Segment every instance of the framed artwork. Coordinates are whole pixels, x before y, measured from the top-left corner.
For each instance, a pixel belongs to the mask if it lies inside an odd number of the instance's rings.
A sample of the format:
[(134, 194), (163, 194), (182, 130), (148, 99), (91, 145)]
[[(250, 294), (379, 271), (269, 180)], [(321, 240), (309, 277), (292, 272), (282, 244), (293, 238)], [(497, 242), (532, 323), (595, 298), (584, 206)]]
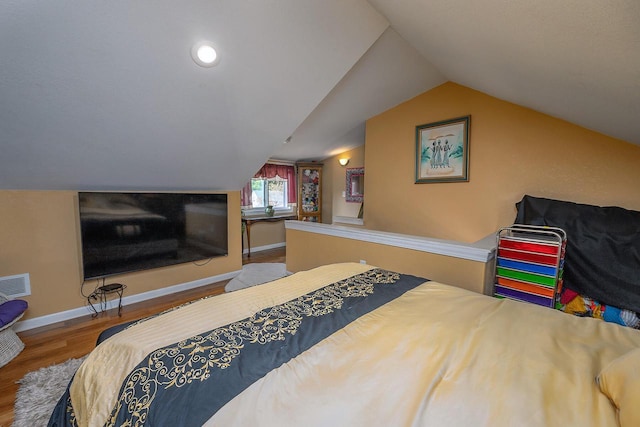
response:
[(468, 172), (469, 166), (469, 133), (470, 115), (454, 119), (416, 126), (416, 144), (415, 183), (465, 182), (469, 180)]
[(362, 203), (364, 195), (364, 168), (348, 168), (346, 171), (346, 181), (345, 202), (351, 202)]

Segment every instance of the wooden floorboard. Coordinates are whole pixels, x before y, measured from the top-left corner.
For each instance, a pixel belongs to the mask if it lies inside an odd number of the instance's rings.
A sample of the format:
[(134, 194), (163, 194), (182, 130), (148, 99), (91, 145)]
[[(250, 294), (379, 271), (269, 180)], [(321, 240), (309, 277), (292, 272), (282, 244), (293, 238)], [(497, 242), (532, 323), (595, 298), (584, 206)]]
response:
[[(13, 422), (15, 397), (19, 386), (18, 382), (26, 373), (44, 367), (63, 362), (71, 358), (81, 357), (93, 350), (97, 338), (101, 332), (111, 326), (145, 317), (195, 299), (210, 295), (216, 295), (224, 292), (224, 285), (229, 281), (224, 281), (138, 303), (124, 306), (122, 310), (122, 316), (118, 316), (116, 309), (101, 313), (95, 319), (89, 315), (50, 325), (18, 333), (19, 336), (25, 344), (25, 348), (16, 358), (0, 369), (0, 427), (10, 427)], [(285, 247), (252, 253), (249, 259), (245, 254), (242, 264), (262, 262), (285, 262)]]

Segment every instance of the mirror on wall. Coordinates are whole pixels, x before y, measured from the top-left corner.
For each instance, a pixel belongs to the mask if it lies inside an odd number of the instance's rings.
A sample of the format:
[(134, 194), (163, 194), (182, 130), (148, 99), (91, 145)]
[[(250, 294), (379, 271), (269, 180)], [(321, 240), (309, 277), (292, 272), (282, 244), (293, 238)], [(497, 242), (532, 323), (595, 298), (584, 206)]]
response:
[(364, 168), (347, 168), (346, 171), (346, 185), (345, 198), (346, 202), (362, 203), (364, 194)]

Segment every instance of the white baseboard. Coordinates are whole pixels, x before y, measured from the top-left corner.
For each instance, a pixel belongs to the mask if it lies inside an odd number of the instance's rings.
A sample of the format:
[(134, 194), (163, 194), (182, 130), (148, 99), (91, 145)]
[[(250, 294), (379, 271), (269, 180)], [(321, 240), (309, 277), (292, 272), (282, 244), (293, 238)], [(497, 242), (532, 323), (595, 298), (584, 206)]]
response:
[[(124, 306), (171, 294), (204, 286), (209, 284), (231, 279), (239, 274), (241, 270), (226, 273), (189, 282), (128, 296), (122, 297), (122, 305)], [(88, 306), (84, 306), (60, 312), (21, 321), (16, 323), (13, 327), (14, 331), (18, 332), (45, 326), (83, 316), (93, 313)], [(118, 301), (112, 299), (107, 302), (107, 309), (117, 308)]]
[[(277, 248), (284, 247), (286, 246), (286, 242), (282, 242), (278, 243), (257, 247), (252, 247), (251, 250), (252, 253), (257, 252), (273, 249)], [(243, 251), (243, 254), (248, 254), (248, 249), (245, 248)]]

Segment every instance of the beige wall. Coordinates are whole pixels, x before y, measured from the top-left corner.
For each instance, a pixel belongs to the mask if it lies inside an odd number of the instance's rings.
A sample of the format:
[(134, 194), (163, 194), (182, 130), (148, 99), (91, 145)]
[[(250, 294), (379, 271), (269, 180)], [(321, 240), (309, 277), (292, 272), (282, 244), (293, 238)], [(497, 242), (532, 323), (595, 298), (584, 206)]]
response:
[[(364, 167), (365, 155), (364, 145), (324, 160), (324, 170), (325, 184), (323, 196), (323, 223), (332, 223), (332, 216), (343, 216), (357, 218), (360, 207), (360, 203), (346, 202), (342, 194), (346, 188), (346, 169)], [(341, 166), (337, 160), (341, 158), (349, 158), (350, 160), (347, 166)], [(366, 169), (365, 171), (365, 181), (366, 179)]]
[[(366, 200), (364, 216), (366, 228), (469, 242), (473, 242), (512, 222), (515, 216), (515, 204), (524, 194), (598, 205), (615, 205), (640, 211), (640, 147), (596, 133), (561, 120), (492, 97), (453, 83), (446, 83), (438, 87), (368, 120), (366, 127)], [(470, 135), (470, 181), (464, 183), (415, 184), (415, 126), (471, 114)]]
[(333, 178), (338, 174), (341, 167), (337, 162), (337, 157), (331, 157), (323, 161), (322, 180), (322, 222), (328, 224), (332, 222), (334, 203), (332, 195), (338, 189), (340, 184)]
[[(84, 306), (87, 301), (81, 296), (82, 275), (79, 224), (77, 208), (77, 191), (0, 191), (0, 276), (29, 273), (32, 295), (25, 297), (29, 304), (29, 309), (23, 319), (38, 317)], [(229, 256), (216, 258), (201, 267), (191, 263), (107, 278), (107, 283), (118, 282), (126, 284), (125, 296), (132, 295), (235, 271), (242, 269), (240, 243), (240, 197), (237, 191), (228, 193), (228, 220)], [(89, 292), (96, 287), (95, 281), (85, 283), (85, 287)]]
[[(250, 235), (252, 251), (262, 246), (267, 246), (284, 244), (285, 240), (285, 232), (284, 221), (280, 221), (276, 222), (263, 222), (253, 223), (250, 227)], [(243, 236), (244, 242), (244, 249), (247, 250), (247, 237), (245, 233)]]
[(294, 272), (310, 269), (322, 265), (340, 262), (359, 262), (363, 259), (368, 264), (378, 267), (414, 275), (457, 286), (480, 293), (488, 293), (490, 288), (494, 264), (467, 260), (459, 258), (351, 239), (287, 229), (287, 256), (286, 260), (287, 270)]

